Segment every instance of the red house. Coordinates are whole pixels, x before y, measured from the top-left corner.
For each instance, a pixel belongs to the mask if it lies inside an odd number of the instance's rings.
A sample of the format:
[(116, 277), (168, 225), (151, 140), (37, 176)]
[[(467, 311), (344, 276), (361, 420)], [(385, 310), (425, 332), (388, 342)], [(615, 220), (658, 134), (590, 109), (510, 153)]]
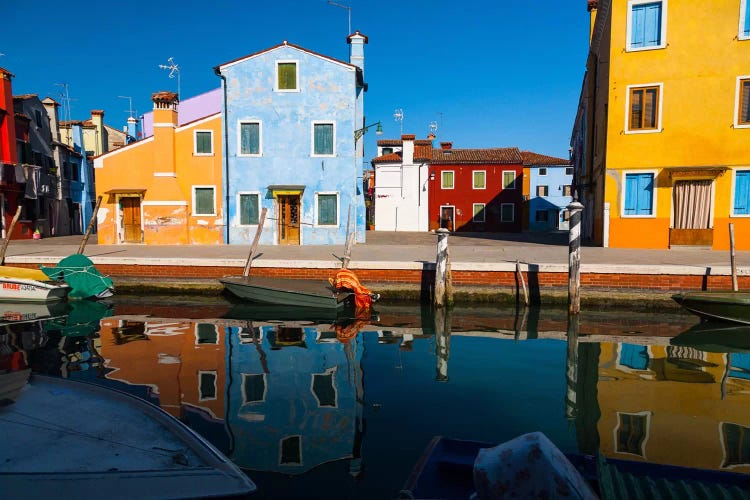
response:
[[(14, 104), (12, 92), (12, 82), (13, 74), (0, 67), (0, 211), (0, 217), (2, 225), (2, 237), (6, 237), (6, 231), (15, 214), (18, 204), (23, 202), (23, 186), (17, 182), (16, 171), (19, 167), (18, 148), (18, 128), (17, 118), (14, 111)], [(28, 123), (24, 129), (28, 130)]]
[(451, 231), (464, 232), (520, 232), (522, 228), (521, 208), (523, 201), (522, 191), (523, 161), (519, 148), (453, 149), (451, 142), (441, 142), (441, 149), (433, 149), (430, 165), (429, 186), (429, 229), (445, 228)]

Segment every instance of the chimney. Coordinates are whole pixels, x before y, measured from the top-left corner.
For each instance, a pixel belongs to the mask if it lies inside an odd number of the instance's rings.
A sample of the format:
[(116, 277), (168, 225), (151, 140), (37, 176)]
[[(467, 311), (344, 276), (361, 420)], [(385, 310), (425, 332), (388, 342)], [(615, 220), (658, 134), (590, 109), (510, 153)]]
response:
[(127, 121), (127, 125), (125, 131), (130, 138), (126, 138), (126, 143), (138, 140), (138, 120), (134, 117), (130, 116)]
[(442, 150), (451, 150), (452, 148), (452, 142), (441, 142), (440, 145)]
[(587, 9), (590, 15), (590, 44), (593, 39), (594, 30), (595, 22), (597, 17), (598, 5), (598, 0), (588, 0), (587, 5)]
[(157, 172), (169, 173), (176, 174), (175, 130), (178, 122), (177, 104), (179, 103), (177, 93), (165, 91), (152, 94), (152, 101), (154, 102), (153, 121), (153, 136), (155, 144), (154, 151), (154, 164), (157, 168)]
[(53, 140), (59, 142), (61, 141), (60, 137), (58, 109), (59, 105), (53, 98), (47, 97), (42, 102), (44, 106), (50, 121), (50, 130)]
[(415, 135), (411, 134), (412, 135), (401, 135), (402, 145), (402, 164), (406, 165), (410, 165), (414, 164), (414, 145)]
[(100, 155), (105, 152), (103, 119), (104, 114), (104, 110), (91, 110), (91, 123), (95, 126), (96, 132), (96, 141), (94, 153), (96, 155)]
[(355, 31), (354, 33), (347, 37), (347, 43), (350, 44), (350, 63), (360, 68), (364, 74), (364, 45), (368, 43), (368, 37), (362, 34), (358, 31)]

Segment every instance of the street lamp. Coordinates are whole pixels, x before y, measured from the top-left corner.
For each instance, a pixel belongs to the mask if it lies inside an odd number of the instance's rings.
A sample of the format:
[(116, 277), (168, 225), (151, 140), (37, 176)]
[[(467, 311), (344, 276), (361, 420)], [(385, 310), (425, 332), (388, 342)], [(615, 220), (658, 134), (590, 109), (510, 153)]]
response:
[(354, 135), (355, 145), (360, 138), (365, 134), (368, 129), (374, 126), (377, 126), (376, 131), (376, 135), (382, 135), (383, 131), (382, 126), (380, 121), (363, 127), (354, 131)]

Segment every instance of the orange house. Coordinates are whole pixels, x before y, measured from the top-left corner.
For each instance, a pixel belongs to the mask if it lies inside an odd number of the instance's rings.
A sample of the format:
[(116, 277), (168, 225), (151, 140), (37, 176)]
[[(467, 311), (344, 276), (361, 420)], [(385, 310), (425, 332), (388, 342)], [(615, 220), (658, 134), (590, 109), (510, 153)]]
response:
[(224, 218), (222, 212), (222, 130), (221, 113), (216, 113), (179, 126), (177, 113), (178, 95), (171, 92), (153, 93), (154, 111), (153, 136), (97, 157), (94, 161), (97, 195), (103, 198), (97, 217), (99, 244), (141, 243), (152, 244), (222, 244), (224, 235)]

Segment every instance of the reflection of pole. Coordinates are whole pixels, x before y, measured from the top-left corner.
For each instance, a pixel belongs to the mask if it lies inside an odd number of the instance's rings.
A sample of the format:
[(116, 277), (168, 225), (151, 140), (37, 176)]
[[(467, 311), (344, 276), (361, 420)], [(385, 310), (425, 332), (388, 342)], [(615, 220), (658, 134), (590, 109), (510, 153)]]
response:
[(437, 230), (438, 237), (434, 291), (434, 302), (435, 306), (440, 307), (452, 305), (453, 301), (450, 263), (448, 247), (448, 239), (449, 231), (443, 227)]
[(436, 381), (440, 381), (444, 382), (449, 380), (448, 373), (448, 362), (450, 351), (451, 319), (451, 312), (450, 308), (435, 308), (435, 328), (436, 350)]
[(363, 407), (365, 403), (364, 386), (363, 360), (365, 353), (365, 344), (362, 336), (358, 336), (353, 339), (351, 343), (354, 350), (354, 361), (356, 361), (357, 353), (361, 347), (362, 352), (359, 363), (354, 363), (355, 412), (355, 423), (352, 458), (349, 464), (349, 472), (351, 476), (356, 478), (362, 473), (363, 467), (362, 451), (365, 429), (365, 425), (363, 411)]
[(566, 367), (566, 404), (565, 415), (567, 419), (571, 420), (577, 417), (578, 413), (577, 398), (578, 368), (578, 349), (579, 317), (577, 314), (569, 314), (568, 319), (567, 342)]
[(569, 238), (569, 290), (568, 305), (570, 314), (578, 314), (580, 311), (580, 233), (581, 213), (584, 207), (580, 202), (574, 201), (567, 206), (570, 215)]

